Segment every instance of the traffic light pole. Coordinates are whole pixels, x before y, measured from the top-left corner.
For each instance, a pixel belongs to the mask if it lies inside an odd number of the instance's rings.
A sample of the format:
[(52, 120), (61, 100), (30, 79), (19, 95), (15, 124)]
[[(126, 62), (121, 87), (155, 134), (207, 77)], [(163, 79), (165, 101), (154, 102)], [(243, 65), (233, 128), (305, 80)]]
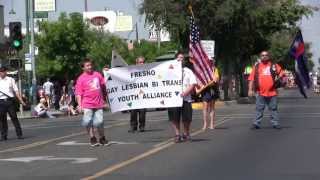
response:
[(35, 62), (34, 41), (34, 9), (33, 11), (34, 4), (34, 0), (30, 0), (29, 3), (30, 6), (29, 7), (30, 26), (31, 40), (30, 38), (31, 48), (30, 52), (31, 54), (30, 56), (32, 68), (32, 86), (33, 100), (32, 104), (34, 105), (37, 104), (37, 86)]

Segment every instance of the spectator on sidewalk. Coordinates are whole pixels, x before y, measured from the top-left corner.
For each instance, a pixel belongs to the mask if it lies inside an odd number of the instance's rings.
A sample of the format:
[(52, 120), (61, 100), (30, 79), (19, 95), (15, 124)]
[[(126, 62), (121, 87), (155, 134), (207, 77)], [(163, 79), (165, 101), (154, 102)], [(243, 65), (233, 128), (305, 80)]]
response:
[[(133, 133), (137, 131), (139, 126), (139, 132), (144, 132), (145, 130), (146, 113), (146, 109), (135, 109), (130, 111), (130, 126), (131, 126), (128, 132)], [(143, 65), (145, 61), (145, 58), (143, 56), (139, 56), (136, 60), (136, 65)]]
[(45, 118), (47, 117), (51, 118), (55, 118), (57, 117), (53, 116), (51, 112), (49, 112), (48, 108), (48, 104), (45, 98), (41, 98), (39, 103), (34, 107), (35, 115), (39, 117)]
[(43, 85), (44, 94), (47, 102), (48, 102), (48, 106), (50, 109), (51, 104), (52, 106), (53, 100), (53, 91), (54, 85), (50, 80), (50, 78), (47, 78), (47, 80)]
[[(88, 133), (90, 137), (90, 142), (91, 146), (95, 146), (107, 144), (108, 142), (105, 137), (104, 132), (103, 113), (104, 103), (106, 92), (105, 82), (102, 75), (98, 72), (93, 70), (93, 63), (91, 59), (85, 58), (81, 65), (83, 72), (78, 78), (76, 84), (76, 95), (78, 103), (79, 111), (84, 113), (82, 121), (82, 125), (86, 128)], [(96, 135), (99, 137), (99, 141), (97, 140)]]
[[(175, 132), (175, 142), (178, 143), (184, 141), (191, 141), (190, 131), (190, 127), (192, 119), (192, 107), (191, 103), (192, 101), (191, 94), (195, 89), (195, 87), (197, 83), (196, 78), (194, 74), (189, 68), (185, 67), (184, 66), (184, 55), (181, 53), (177, 53), (176, 56), (177, 61), (181, 61), (183, 65), (182, 74), (183, 72), (182, 79), (182, 91), (181, 95), (183, 98), (183, 103), (182, 107), (180, 107), (168, 108), (168, 112), (169, 120), (172, 124), (172, 126)], [(180, 125), (181, 120), (184, 128), (184, 132), (185, 133), (181, 134)]]

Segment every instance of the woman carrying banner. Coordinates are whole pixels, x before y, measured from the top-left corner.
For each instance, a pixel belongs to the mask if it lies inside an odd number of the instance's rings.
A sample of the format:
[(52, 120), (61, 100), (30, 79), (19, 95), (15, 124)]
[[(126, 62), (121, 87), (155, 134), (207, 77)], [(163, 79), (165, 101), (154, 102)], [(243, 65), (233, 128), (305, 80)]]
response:
[[(218, 70), (215, 66), (213, 68), (213, 79), (212, 84), (202, 91), (201, 93), (203, 104), (203, 126), (202, 130), (206, 130), (207, 128), (212, 129), (216, 128), (215, 127), (214, 125), (215, 113), (215, 102), (219, 97), (219, 80), (220, 78)], [(212, 65), (213, 65), (215, 64), (214, 59), (211, 59)], [(208, 123), (210, 117), (210, 124), (208, 128)]]
[[(135, 109), (130, 111), (130, 124), (131, 126), (129, 130), (127, 131), (130, 133), (135, 133), (138, 129), (138, 115), (139, 117), (139, 132), (144, 132), (145, 130), (146, 113), (146, 109)], [(142, 56), (140, 56), (136, 58), (136, 65), (143, 65), (145, 61), (145, 58)]]

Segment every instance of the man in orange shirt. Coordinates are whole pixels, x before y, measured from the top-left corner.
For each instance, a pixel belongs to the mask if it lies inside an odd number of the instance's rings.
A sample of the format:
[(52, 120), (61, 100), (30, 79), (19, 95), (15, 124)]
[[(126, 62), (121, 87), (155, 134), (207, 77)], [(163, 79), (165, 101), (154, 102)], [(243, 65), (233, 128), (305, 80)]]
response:
[(272, 71), (281, 78), (285, 75), (284, 74), (281, 68), (278, 64), (272, 64), (271, 59), (267, 51), (262, 51), (260, 55), (260, 62), (254, 66), (252, 71), (248, 79), (249, 81), (249, 88), (248, 95), (253, 96), (255, 90), (256, 94), (256, 116), (252, 128), (255, 129), (260, 129), (260, 124), (263, 117), (263, 113), (266, 105), (271, 113), (271, 121), (273, 128), (277, 129), (281, 129), (279, 124), (277, 96), (278, 92), (275, 86), (274, 78), (272, 75)]

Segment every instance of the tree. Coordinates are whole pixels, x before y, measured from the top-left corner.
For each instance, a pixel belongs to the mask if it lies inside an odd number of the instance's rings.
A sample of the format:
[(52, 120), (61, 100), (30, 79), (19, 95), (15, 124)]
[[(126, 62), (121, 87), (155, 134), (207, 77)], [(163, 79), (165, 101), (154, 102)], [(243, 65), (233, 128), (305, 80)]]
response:
[(52, 76), (52, 74), (58, 75), (62, 78), (69, 78), (73, 76), (79, 72), (79, 62), (87, 55), (88, 51), (88, 36), (86, 36), (88, 30), (88, 26), (84, 22), (80, 13), (71, 13), (68, 17), (64, 12), (56, 22), (45, 22), (40, 25), (42, 30), (37, 39), (37, 44), (41, 50), (39, 56), (37, 59), (37, 73), (41, 76)]
[[(201, 37), (204, 39), (212, 39), (216, 41), (216, 58), (223, 68), (223, 72), (226, 77), (226, 88), (229, 83), (231, 75), (234, 74), (240, 82), (242, 78), (242, 73), (246, 65), (251, 64), (252, 57), (262, 51), (271, 47), (270, 36), (285, 29), (290, 29), (295, 28), (295, 23), (305, 15), (311, 14), (311, 9), (305, 6), (300, 5), (297, 0), (240, 0), (236, 1), (232, 0), (191, 0), (187, 1), (179, 0), (164, 0), (160, 6), (159, 2), (155, 0), (145, 0), (141, 9), (146, 15), (147, 22), (151, 23), (162, 22), (157, 24), (161, 27), (169, 29), (169, 32), (174, 32), (177, 28), (182, 32), (178, 33), (172, 33), (173, 39), (184, 39), (179, 41), (183, 47), (187, 48), (187, 43), (182, 43), (188, 41), (188, 14), (187, 5), (192, 4), (196, 18), (201, 30)], [(226, 89), (224, 95), (228, 95), (227, 87)]]
[(117, 50), (124, 59), (130, 64), (134, 64), (136, 56), (145, 56), (147, 62), (152, 62), (156, 57), (173, 49), (177, 49), (176, 43), (163, 43), (163, 47), (158, 52), (156, 43), (144, 41), (134, 43), (134, 50), (129, 51), (126, 41), (110, 33), (97, 30), (89, 29), (88, 25), (84, 22), (81, 14), (77, 13), (71, 13), (68, 17), (64, 12), (56, 22), (45, 22), (41, 24), (42, 31), (37, 37), (37, 44), (40, 50), (40, 54), (37, 58), (37, 72), (38, 76), (43, 78), (48, 77), (54, 77), (57, 79), (69, 80), (74, 79), (81, 71), (79, 64), (83, 58), (88, 57), (93, 59), (97, 70), (101, 70), (103, 66), (110, 63), (113, 49)]

